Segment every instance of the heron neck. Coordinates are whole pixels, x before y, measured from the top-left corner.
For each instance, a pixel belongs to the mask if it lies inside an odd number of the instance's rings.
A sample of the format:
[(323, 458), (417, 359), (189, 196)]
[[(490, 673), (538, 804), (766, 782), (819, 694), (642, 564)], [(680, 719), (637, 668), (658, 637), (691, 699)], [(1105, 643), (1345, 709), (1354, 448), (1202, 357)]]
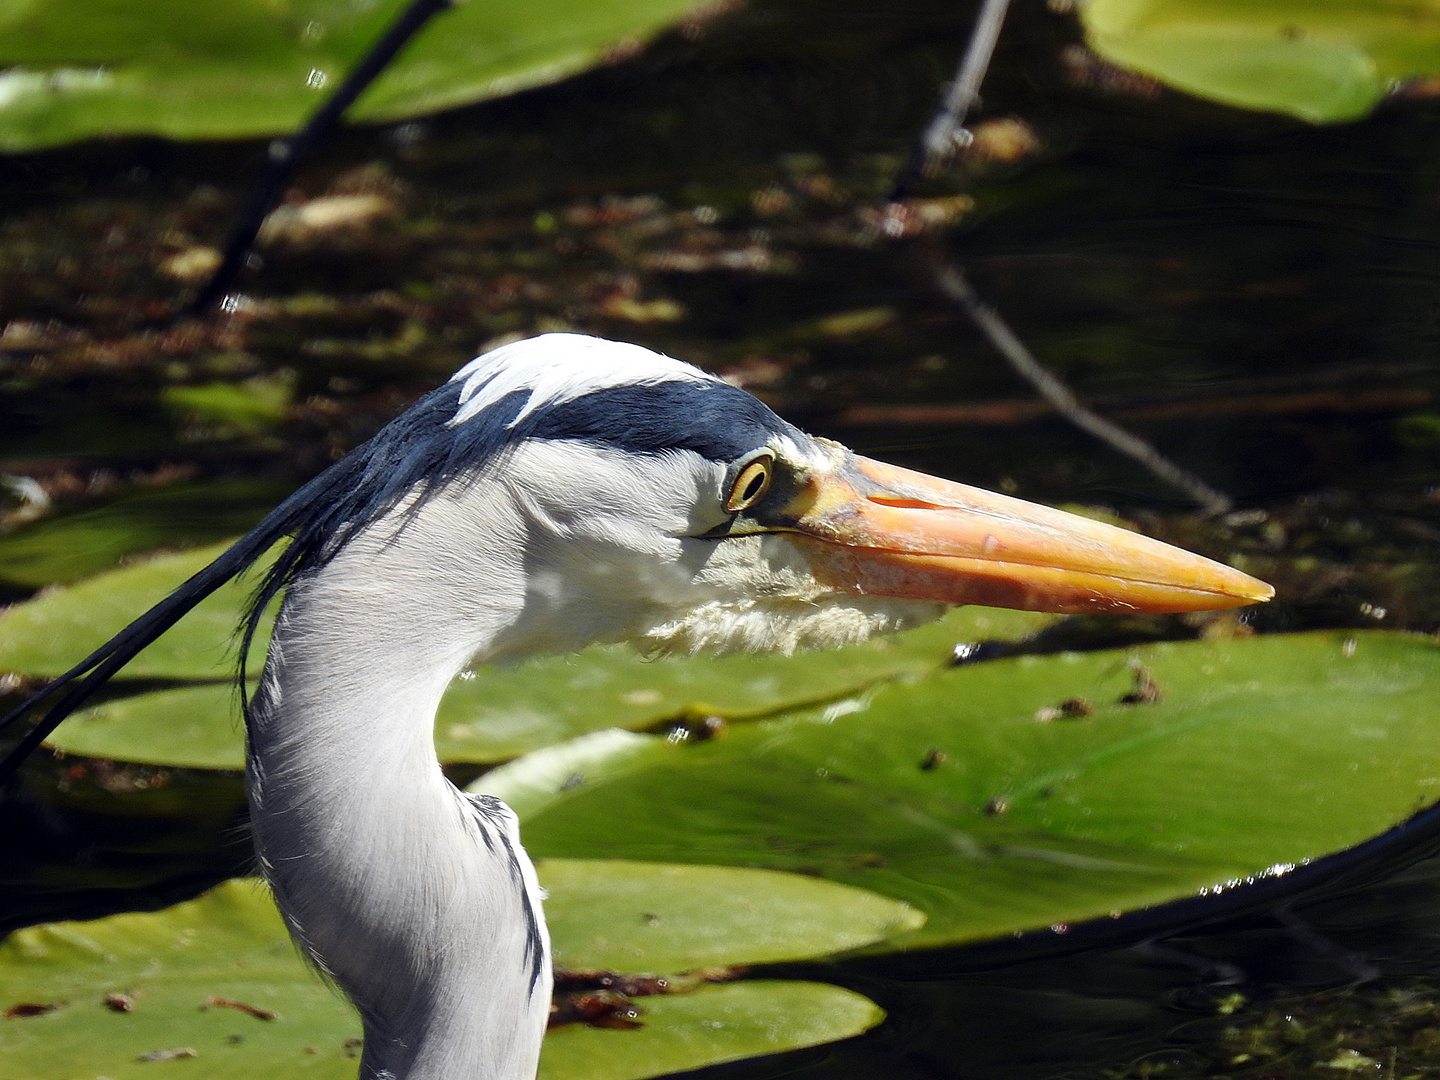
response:
[(433, 747), (433, 718), (447, 683), (482, 643), (482, 629), (388, 581), (382, 595), (356, 597), (353, 582), (342, 589), (324, 573), (287, 598), (275, 631), (262, 685), (250, 718), (248, 782), (256, 850), (293, 935), (358, 1006), (366, 1029), (361, 1077), (376, 1080), (532, 1080), (549, 1003), (548, 951), (534, 877), (507, 807), (463, 795), (442, 776)]

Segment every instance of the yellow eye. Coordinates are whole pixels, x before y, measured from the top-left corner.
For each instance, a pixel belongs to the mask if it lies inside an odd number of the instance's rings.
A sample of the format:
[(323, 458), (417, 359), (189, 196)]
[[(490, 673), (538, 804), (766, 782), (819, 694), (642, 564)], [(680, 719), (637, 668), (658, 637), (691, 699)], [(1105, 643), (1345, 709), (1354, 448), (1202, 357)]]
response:
[(773, 473), (774, 457), (767, 453), (757, 457), (744, 466), (735, 479), (725, 503), (726, 510), (733, 513), (748, 509), (761, 499), (769, 489)]

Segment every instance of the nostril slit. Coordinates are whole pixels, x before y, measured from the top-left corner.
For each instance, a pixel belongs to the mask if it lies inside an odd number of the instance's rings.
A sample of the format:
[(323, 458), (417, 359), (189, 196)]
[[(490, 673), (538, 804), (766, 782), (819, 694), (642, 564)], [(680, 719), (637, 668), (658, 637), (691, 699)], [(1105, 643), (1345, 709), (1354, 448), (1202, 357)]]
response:
[(896, 496), (879, 496), (871, 495), (867, 497), (869, 501), (881, 505), (899, 508), (929, 509), (936, 510), (945, 508), (933, 503), (917, 499), (912, 499)]

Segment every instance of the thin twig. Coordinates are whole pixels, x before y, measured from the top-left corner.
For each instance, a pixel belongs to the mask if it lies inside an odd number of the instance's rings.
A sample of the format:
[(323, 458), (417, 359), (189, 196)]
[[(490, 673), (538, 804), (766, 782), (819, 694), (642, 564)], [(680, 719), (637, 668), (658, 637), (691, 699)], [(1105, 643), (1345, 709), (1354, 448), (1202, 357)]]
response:
[(432, 17), (452, 7), (456, 0), (413, 0), (298, 133), (273, 140), (269, 146), (265, 171), (257, 182), (227, 242), (220, 265), (187, 305), (186, 314), (199, 316), (230, 290), (247, 261), (264, 221), (284, 193), (300, 164), (339, 124), (346, 110)]
[(943, 261), (935, 270), (933, 280), (937, 289), (960, 308), (985, 335), (1011, 366), (1035, 388), (1065, 418), (1113, 448), (1139, 462), (1161, 479), (1184, 492), (1201, 505), (1207, 515), (1223, 514), (1233, 506), (1233, 501), (1199, 477), (1171, 461), (1144, 440), (1087, 408), (1059, 377), (1039, 362), (994, 308), (982, 300), (957, 267)]
[(980, 86), (988, 69), (1008, 8), (1009, 0), (984, 0), (955, 77), (949, 84), (936, 111), (913, 148), (909, 161), (897, 180), (889, 198), (891, 202), (906, 198), (920, 179), (930, 174), (961, 145), (963, 126), (969, 111), (978, 99)]

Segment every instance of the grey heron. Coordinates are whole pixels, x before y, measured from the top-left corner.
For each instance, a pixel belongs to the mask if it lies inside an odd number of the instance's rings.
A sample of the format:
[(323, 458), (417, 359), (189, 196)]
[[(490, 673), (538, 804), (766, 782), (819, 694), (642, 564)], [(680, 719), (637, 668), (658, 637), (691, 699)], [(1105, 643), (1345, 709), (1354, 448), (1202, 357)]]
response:
[(247, 642), (266, 603), (284, 594), (259, 687), (247, 710), (248, 793), (258, 861), (296, 942), (346, 993), (363, 1017), (365, 1080), (531, 1080), (550, 1002), (550, 961), (539, 890), (513, 815), (498, 799), (462, 794), (443, 777), (432, 746), (433, 717), (446, 686), (465, 666), (624, 640), (658, 651), (781, 649), (837, 645), (932, 619), (950, 604), (975, 603), (1062, 612), (1199, 610), (1268, 600), (1273, 590), (1241, 572), (1123, 529), (863, 458), (787, 423), (754, 397), (690, 366), (639, 347), (576, 335), (551, 334), (506, 345), (483, 355), (281, 505), (223, 556), (4, 721), (53, 694), (60, 698), (1, 768), (8, 769), (95, 688), (207, 594), (289, 536), (249, 615)]

